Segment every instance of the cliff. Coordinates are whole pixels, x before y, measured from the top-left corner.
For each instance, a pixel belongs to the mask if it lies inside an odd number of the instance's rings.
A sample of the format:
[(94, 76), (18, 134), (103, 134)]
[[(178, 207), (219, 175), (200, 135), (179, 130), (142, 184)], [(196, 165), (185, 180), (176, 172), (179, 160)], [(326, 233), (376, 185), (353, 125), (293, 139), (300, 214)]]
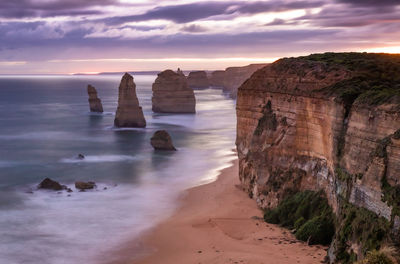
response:
[(195, 108), (196, 102), (194, 93), (192, 88), (189, 88), (186, 78), (181, 72), (176, 73), (171, 70), (167, 70), (158, 74), (158, 76), (153, 84), (152, 89), (153, 93), (152, 102), (152, 108), (153, 112), (164, 113), (195, 113)]
[(224, 88), (223, 90), (231, 95), (232, 98), (236, 98), (238, 89), (243, 83), (245, 81), (256, 71), (261, 68), (262, 68), (269, 64), (250, 64), (250, 65), (242, 67), (230, 67), (225, 70)]
[(244, 190), (255, 200), (261, 208), (274, 208), (292, 194), (307, 190), (316, 191), (322, 190), (335, 214), (336, 222), (336, 232), (330, 247), (329, 254), (331, 261), (349, 263), (356, 258), (362, 259), (368, 251), (380, 248), (383, 244), (398, 243), (400, 207), (400, 116), (399, 108), (400, 96), (400, 56), (380, 54), (338, 53), (314, 54), (306, 57), (282, 59), (259, 70), (239, 88), (237, 100), (237, 147), (240, 167), (239, 176)]
[(214, 87), (222, 88), (224, 87), (225, 77), (225, 71), (223, 70), (212, 71), (209, 77), (210, 83), (210, 85)]
[(122, 77), (119, 89), (118, 107), (117, 109), (114, 124), (117, 127), (146, 127), (146, 121), (143, 114), (142, 107), (140, 107), (138, 99), (136, 93), (136, 86), (133, 78), (130, 74), (126, 73)]
[(102, 113), (103, 111), (101, 100), (98, 98), (96, 88), (88, 84), (87, 88), (88, 96), (89, 96), (88, 100), (91, 113), (92, 112), (97, 112)]
[(209, 88), (210, 84), (206, 73), (205, 71), (197, 71), (193, 72), (190, 72), (187, 78), (188, 86), (194, 89), (205, 89)]

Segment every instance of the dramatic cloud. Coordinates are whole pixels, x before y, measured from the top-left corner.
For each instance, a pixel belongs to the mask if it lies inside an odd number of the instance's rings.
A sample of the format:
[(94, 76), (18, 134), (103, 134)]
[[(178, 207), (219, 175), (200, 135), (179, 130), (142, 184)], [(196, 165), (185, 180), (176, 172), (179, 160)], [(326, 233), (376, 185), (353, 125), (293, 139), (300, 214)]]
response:
[[(148, 0), (16, 0), (12, 1), (0, 1), (0, 73), (11, 72), (47, 72), (106, 71), (112, 69), (122, 70), (134, 60), (137, 68), (156, 69), (175, 63), (193, 61), (188, 67), (204, 67), (203, 58), (228, 58), (223, 63), (223, 59), (214, 60), (206, 65), (209, 68), (226, 67), (236, 60), (244, 63), (258, 62), (264, 58), (272, 58), (299, 55), (315, 52), (353, 50), (369, 50), (373, 48), (400, 50), (400, 2), (396, 0), (303, 0), (299, 1), (291, 0), (210, 0), (204, 1), (198, 0), (164, 1)], [(163, 58), (163, 64), (157, 62), (157, 58)]]

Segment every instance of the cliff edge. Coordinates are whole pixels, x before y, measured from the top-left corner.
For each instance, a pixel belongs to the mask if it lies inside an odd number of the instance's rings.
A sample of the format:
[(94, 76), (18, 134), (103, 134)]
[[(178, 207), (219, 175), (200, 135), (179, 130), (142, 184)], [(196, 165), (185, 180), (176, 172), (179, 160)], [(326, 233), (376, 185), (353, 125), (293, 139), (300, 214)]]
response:
[(400, 222), (400, 77), (400, 55), (356, 53), (326, 53), (294, 58), (284, 58), (255, 72), (238, 90), (237, 105), (237, 138), (236, 142), (239, 159), (239, 176), (244, 190), (264, 209), (275, 208), (284, 200), (296, 193), (307, 190), (318, 192), (322, 190), (335, 215), (335, 234), (330, 245), (329, 256), (331, 262), (349, 263), (357, 259), (362, 259), (368, 251), (378, 250), (384, 245), (398, 245)]

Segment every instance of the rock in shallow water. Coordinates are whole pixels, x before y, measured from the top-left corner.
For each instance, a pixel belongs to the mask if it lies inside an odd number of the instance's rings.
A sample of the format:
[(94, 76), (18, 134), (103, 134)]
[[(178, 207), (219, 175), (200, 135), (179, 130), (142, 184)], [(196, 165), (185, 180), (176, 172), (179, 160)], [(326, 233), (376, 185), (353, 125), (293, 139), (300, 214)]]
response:
[(176, 151), (176, 149), (173, 145), (172, 140), (170, 136), (167, 131), (163, 130), (158, 130), (160, 131), (156, 131), (151, 139), (151, 144), (155, 150), (163, 150)]
[(94, 189), (96, 185), (95, 182), (82, 182), (79, 181), (75, 182), (75, 187), (80, 190)]
[(90, 110), (91, 112), (95, 112), (102, 113), (103, 111), (101, 100), (98, 98), (96, 89), (92, 85), (88, 85), (87, 90), (89, 98), (88, 100), (89, 102)]
[(42, 189), (55, 190), (57, 191), (65, 189), (65, 186), (62, 185), (56, 181), (52, 180), (49, 178), (45, 178), (38, 186), (39, 189)]

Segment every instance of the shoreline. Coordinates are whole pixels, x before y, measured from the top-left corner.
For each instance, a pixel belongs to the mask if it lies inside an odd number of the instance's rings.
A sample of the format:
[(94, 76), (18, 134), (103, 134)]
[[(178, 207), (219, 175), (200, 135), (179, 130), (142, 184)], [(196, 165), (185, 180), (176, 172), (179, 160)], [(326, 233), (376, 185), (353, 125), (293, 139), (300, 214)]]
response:
[(326, 255), (326, 247), (320, 246), (309, 246), (304, 242), (299, 241), (287, 230), (278, 226), (266, 223), (262, 219), (262, 212), (257, 206), (254, 200), (250, 199), (239, 187), (238, 170), (238, 160), (236, 159), (231, 166), (222, 170), (216, 181), (189, 189), (182, 194), (178, 208), (172, 215), (138, 238), (131, 242), (125, 247), (116, 252), (118, 259), (108, 263), (118, 264), (185, 263), (251, 263), (278, 264), (301, 263), (320, 263)]

